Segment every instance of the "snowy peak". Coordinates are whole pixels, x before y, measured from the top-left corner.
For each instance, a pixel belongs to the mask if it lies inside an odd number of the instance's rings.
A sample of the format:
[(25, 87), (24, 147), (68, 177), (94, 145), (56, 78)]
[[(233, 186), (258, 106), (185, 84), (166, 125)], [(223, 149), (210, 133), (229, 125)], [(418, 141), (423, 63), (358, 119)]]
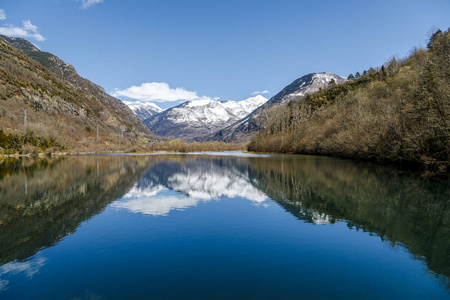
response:
[(149, 118), (154, 115), (163, 111), (165, 110), (161, 108), (155, 104), (149, 102), (131, 101), (122, 101), (140, 118), (138, 119), (144, 120)]
[(260, 106), (269, 100), (262, 96), (255, 96), (242, 101), (218, 101), (210, 99), (201, 99), (186, 102), (147, 119), (143, 122), (150, 128), (153, 128), (157, 134), (170, 138), (174, 138), (191, 139), (202, 135), (206, 135), (226, 127), (243, 118)]
[(256, 96), (248, 98), (242, 101), (237, 102), (233, 101), (230, 101), (222, 102), (222, 105), (228, 108), (230, 111), (241, 119), (245, 117), (250, 113), (268, 101), (268, 99), (261, 95)]
[(269, 103), (285, 103), (291, 100), (297, 99), (306, 95), (307, 94), (311, 94), (318, 91), (322, 88), (329, 86), (334, 79), (335, 84), (339, 84), (344, 83), (347, 79), (338, 75), (326, 72), (322, 73), (313, 73), (309, 74), (297, 79), (287, 86), (280, 92), (269, 100)]
[(226, 107), (231, 113), (235, 115), (240, 119), (241, 119), (245, 117), (254, 110), (262, 105), (268, 101), (268, 99), (263, 96), (259, 95), (258, 96), (245, 99), (246, 100), (235, 102), (237, 101), (225, 101), (221, 102), (222, 106)]

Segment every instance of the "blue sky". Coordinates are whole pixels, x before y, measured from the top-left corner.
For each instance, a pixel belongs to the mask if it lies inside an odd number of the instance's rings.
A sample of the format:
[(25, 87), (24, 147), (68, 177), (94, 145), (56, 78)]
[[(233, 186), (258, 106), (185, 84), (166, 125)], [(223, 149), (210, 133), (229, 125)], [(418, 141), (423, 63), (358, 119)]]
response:
[(404, 57), (415, 46), (424, 46), (432, 30), (436, 28), (446, 29), (450, 27), (450, 0), (427, 0), (327, 1), (290, 1), (286, 0), (268, 1), (225, 0), (219, 1), (187, 0), (129, 1), (109, 0), (3, 0), (0, 4), (0, 32), (24, 36), (43, 50), (53, 53), (74, 66), (80, 75), (104, 87), (107, 92), (114, 92), (121, 99), (127, 100), (126, 95), (138, 99), (152, 101), (165, 108), (182, 102), (182, 98), (189, 100), (205, 97), (226, 100), (244, 100), (257, 91), (270, 91), (263, 96), (270, 97), (297, 78), (312, 72), (331, 72), (343, 76), (380, 65), (393, 56)]

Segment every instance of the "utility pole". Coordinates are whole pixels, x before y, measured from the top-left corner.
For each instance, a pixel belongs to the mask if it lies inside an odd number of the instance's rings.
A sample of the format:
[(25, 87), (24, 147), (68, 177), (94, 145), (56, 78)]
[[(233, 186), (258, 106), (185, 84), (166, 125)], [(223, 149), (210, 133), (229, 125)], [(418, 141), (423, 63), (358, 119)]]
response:
[(98, 126), (97, 124), (97, 126), (97, 143), (99, 139)]
[(24, 111), (24, 127), (26, 131), (27, 123), (27, 119), (26, 108)]

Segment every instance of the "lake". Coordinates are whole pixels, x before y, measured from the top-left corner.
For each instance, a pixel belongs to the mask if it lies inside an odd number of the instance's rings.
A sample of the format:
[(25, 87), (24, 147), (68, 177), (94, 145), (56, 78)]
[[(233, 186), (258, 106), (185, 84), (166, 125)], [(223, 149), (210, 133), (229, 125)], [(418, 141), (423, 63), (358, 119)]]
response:
[(427, 179), (413, 172), (366, 163), (322, 157), (283, 155), (249, 155), (237, 153), (214, 154), (74, 156), (48, 159), (7, 159), (0, 162), (0, 299), (450, 299), (450, 189), (448, 181)]

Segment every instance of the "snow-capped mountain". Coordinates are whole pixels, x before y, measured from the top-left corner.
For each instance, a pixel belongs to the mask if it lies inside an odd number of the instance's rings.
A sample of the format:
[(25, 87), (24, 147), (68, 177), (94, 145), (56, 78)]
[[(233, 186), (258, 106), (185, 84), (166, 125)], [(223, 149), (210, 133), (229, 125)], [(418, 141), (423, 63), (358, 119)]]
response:
[[(335, 84), (339, 84), (344, 83), (347, 79), (338, 75), (326, 72), (321, 73), (312, 73), (297, 79), (287, 86), (281, 91), (266, 102), (260, 109), (266, 109), (278, 104), (283, 104), (293, 100), (301, 98), (307, 94), (311, 94), (320, 90), (320, 88), (325, 88), (334, 80)], [(249, 140), (249, 139), (259, 128), (255, 120), (259, 115), (259, 111), (254, 111), (244, 118), (225, 128), (220, 130), (213, 134), (204, 138), (203, 140), (216, 140), (225, 141), (244, 142)]]
[(149, 118), (154, 115), (163, 111), (165, 110), (161, 108), (155, 104), (149, 102), (131, 101), (121, 101), (123, 102), (140, 118), (138, 119), (144, 120)]
[(175, 107), (168, 109), (145, 120), (143, 123), (155, 133), (164, 137), (171, 138), (192, 139), (199, 136), (207, 135), (226, 127), (245, 117), (250, 113), (269, 100), (263, 96), (259, 95), (242, 101), (219, 101), (208, 99), (204, 99), (185, 102)]
[(272, 105), (278, 103), (285, 103), (291, 100), (297, 99), (307, 94), (311, 94), (318, 91), (322, 88), (326, 87), (334, 80), (336, 84), (346, 83), (347, 79), (338, 75), (326, 72), (322, 73), (313, 73), (309, 74), (297, 79), (287, 86), (281, 91), (276, 95), (269, 100), (267, 104), (271, 106)]

